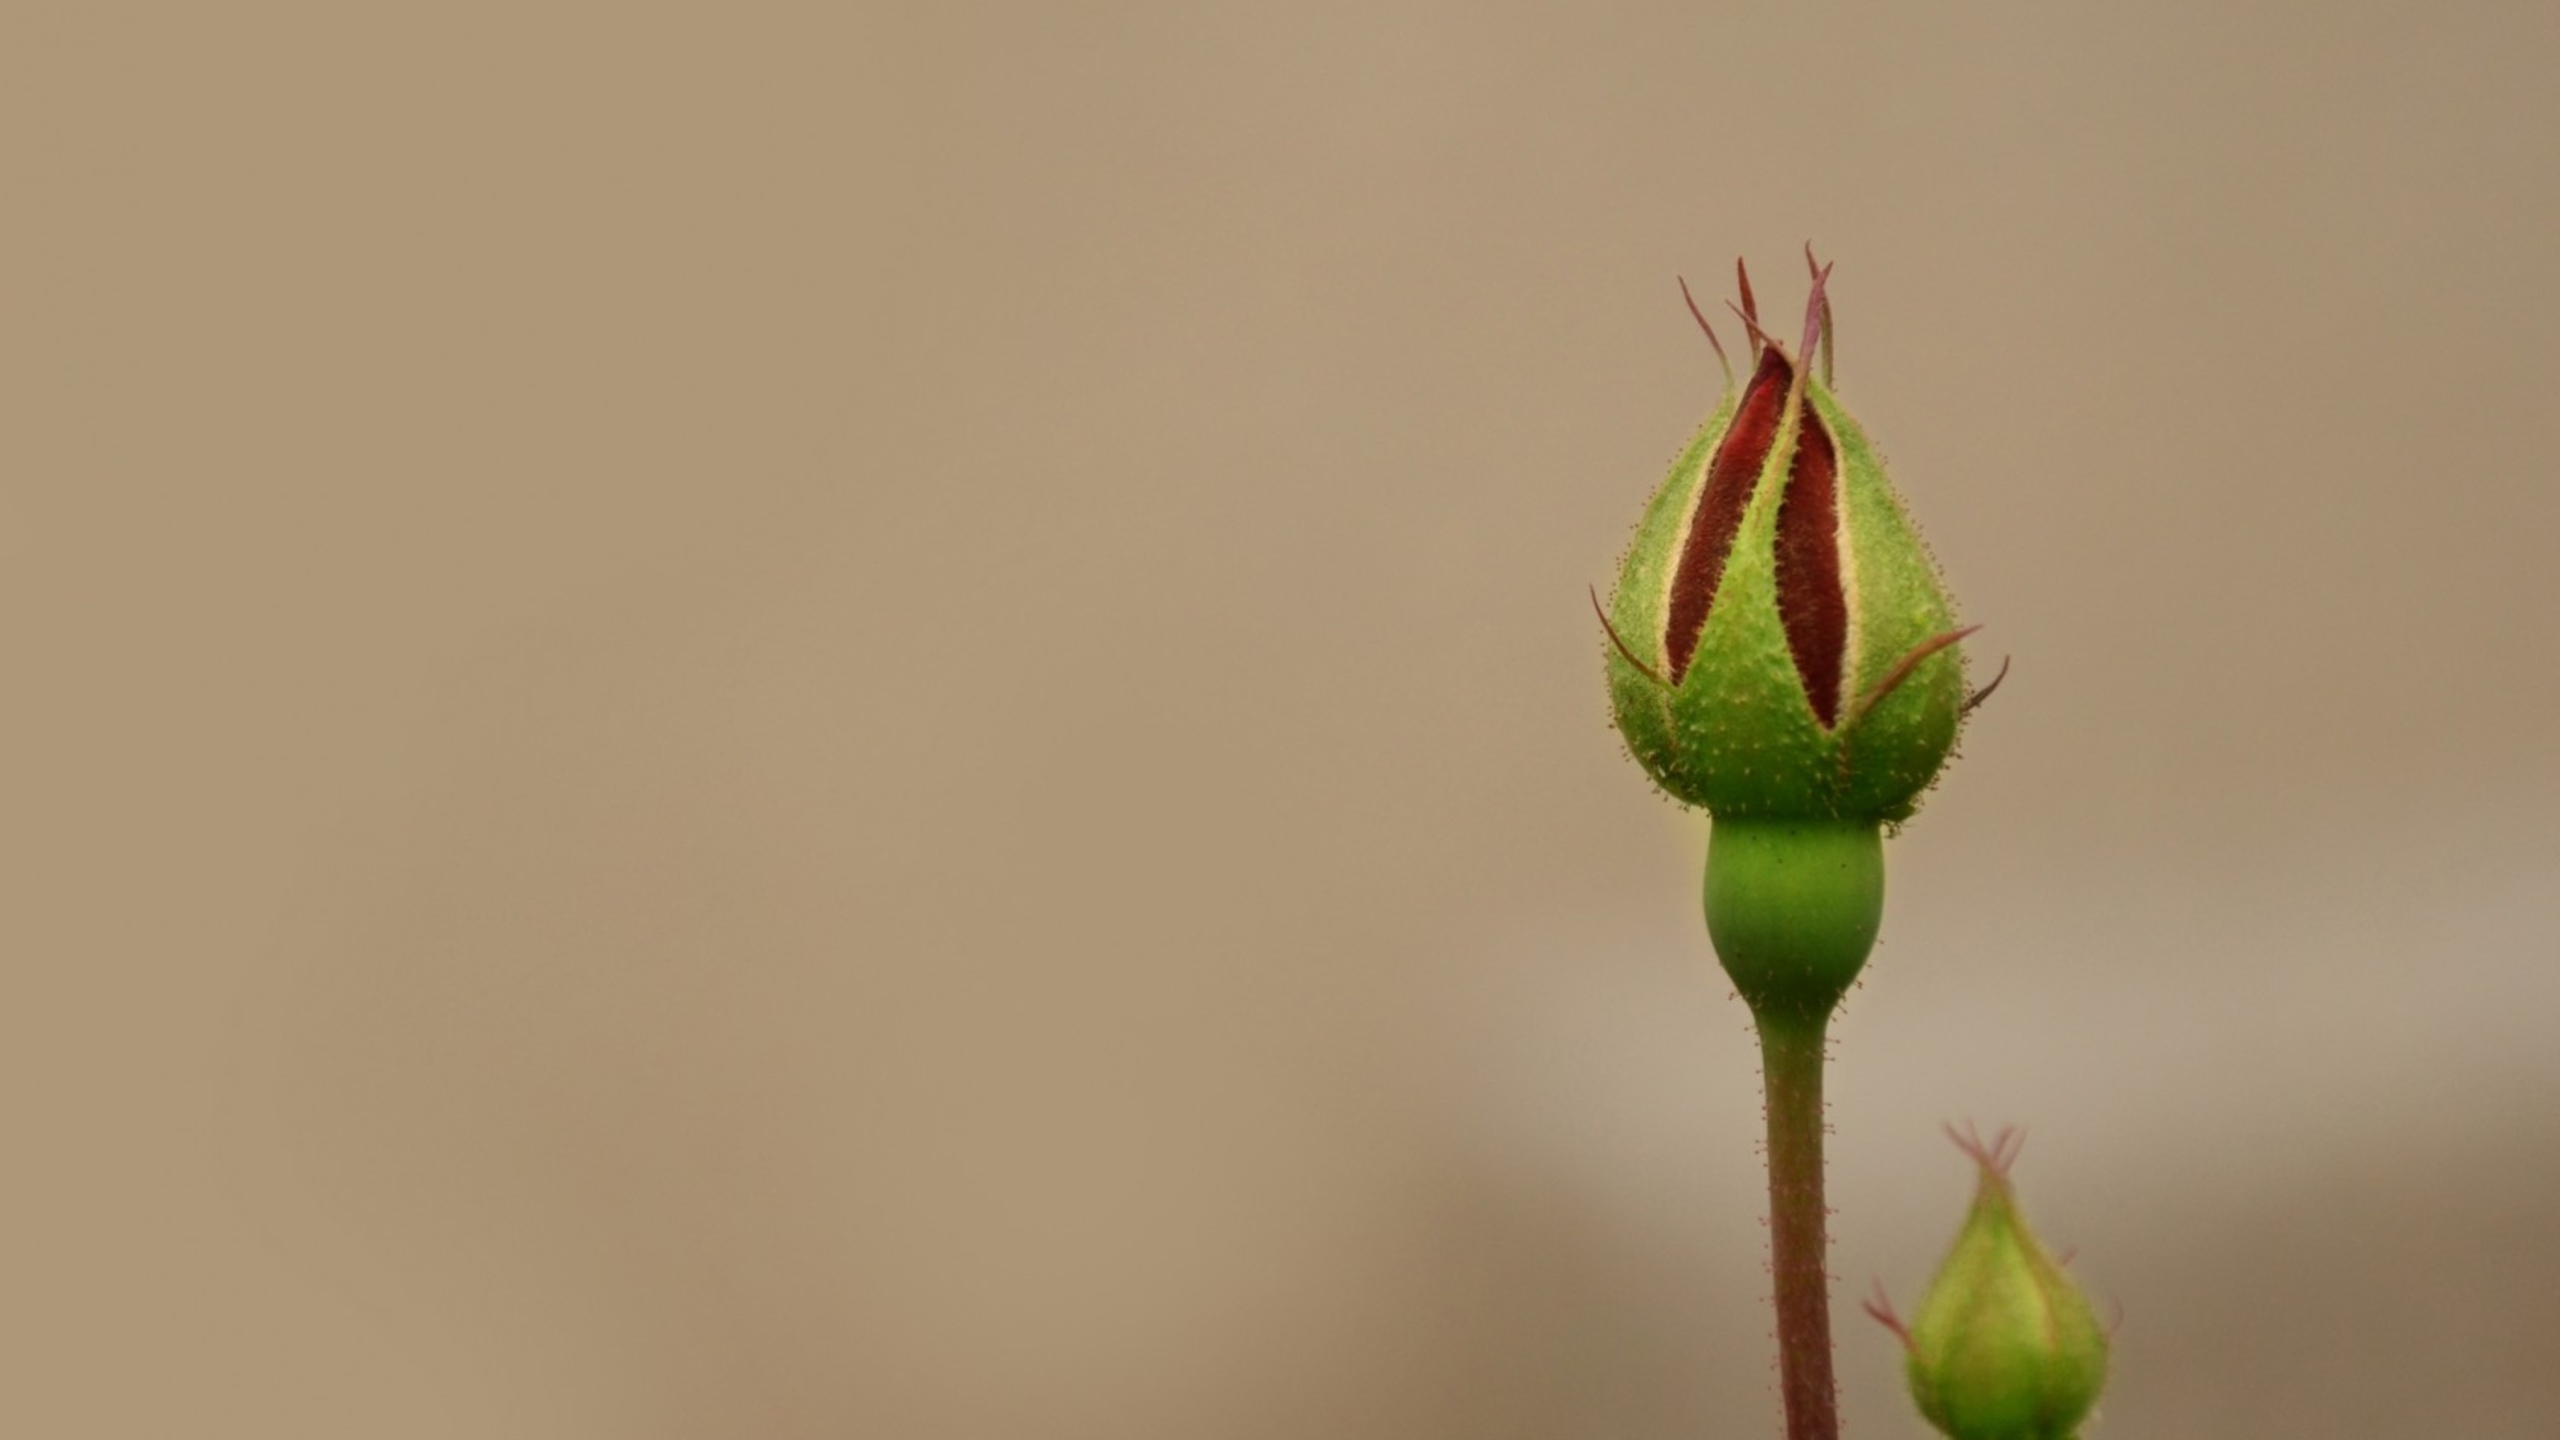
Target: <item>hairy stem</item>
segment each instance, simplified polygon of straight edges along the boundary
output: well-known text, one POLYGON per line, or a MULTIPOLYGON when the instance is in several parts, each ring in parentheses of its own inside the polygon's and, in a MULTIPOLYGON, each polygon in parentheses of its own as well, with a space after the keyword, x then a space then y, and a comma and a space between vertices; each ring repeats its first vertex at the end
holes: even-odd
POLYGON ((1765 1084, 1773 1284, 1787 1440, 1837 1440, 1839 1429, 1828 1302, 1827 1231, 1823 1162, 1825 1022, 1764 1014, 1758 1020, 1765 1084))
POLYGON ((1836 1440, 1839 1428, 1829 1327, 1822 1084, 1827 1020, 1866 962, 1881 920, 1884 875, 1879 826, 1870 822, 1717 819, 1711 832, 1704 895, 1706 924, 1722 965, 1754 1015, 1761 1042, 1765 1083, 1773 1282, 1788 1440, 1836 1440))

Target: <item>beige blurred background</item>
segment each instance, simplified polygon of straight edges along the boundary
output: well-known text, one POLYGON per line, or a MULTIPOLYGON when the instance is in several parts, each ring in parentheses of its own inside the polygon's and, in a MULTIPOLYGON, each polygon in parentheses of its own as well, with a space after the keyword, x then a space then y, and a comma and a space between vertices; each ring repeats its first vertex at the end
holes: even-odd
POLYGON ((2560 679, 2552 334, 2560 327, 2560 9, 2517 4, 971 8, 8 6, 0 33, 0 634, 8 668, 0 1015, 0 1433, 32 1437, 877 1437, 969 1440, 1759 1436, 1773 1433, 1750 1049, 1695 913, 1703 825, 1653 797, 1608 732, 1586 599, 1716 382, 1671 277, 1721 296, 1736 252, 1791 312, 1808 237, 1837 262, 1841 376, 2009 679, 1934 801, 1896 846, 1885 942, 1844 1023, 1834 1087, 1842 1362, 1854 1434, 1914 1436, 1889 1341, 1845 1302, 1879 1277, 1908 1303, 1952 1234, 1969 1182, 1941 1121, 2024 1122, 2030 1210, 2126 1317, 2104 1437, 2560 1435, 2560 679))

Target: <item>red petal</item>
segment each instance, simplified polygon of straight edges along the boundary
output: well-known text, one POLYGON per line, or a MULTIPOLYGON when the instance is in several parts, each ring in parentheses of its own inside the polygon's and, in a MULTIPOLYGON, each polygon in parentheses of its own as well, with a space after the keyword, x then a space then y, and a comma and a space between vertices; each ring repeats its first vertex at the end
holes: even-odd
POLYGON ((1848 619, 1839 552, 1836 447, 1809 402, 1803 408, 1801 432, 1778 513, 1775 557, 1778 605, 1791 653, 1813 708, 1826 728, 1838 718, 1848 619))
POLYGON ((1671 684, 1677 685, 1691 662, 1752 491, 1778 431, 1792 377, 1791 368, 1776 346, 1766 346, 1727 432, 1710 461, 1674 573, 1666 614, 1665 647, 1671 684))

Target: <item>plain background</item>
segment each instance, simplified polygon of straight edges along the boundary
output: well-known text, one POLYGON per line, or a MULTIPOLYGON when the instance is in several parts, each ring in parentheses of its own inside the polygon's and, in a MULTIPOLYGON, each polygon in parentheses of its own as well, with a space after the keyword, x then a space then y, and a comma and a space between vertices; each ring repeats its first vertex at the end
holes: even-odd
POLYGON ((1942 1122, 2025 1123, 2028 1209, 2126 1318, 2100 1436, 2533 1437, 2560 1434, 2560 757, 2552 336, 2560 324, 2560 8, 2533 3, 971 7, 11 5, 0 20, 0 875, 0 1432, 33 1437, 1685 1438, 1773 1434, 1751 1052, 1695 910, 1703 824, 1654 797, 1608 731, 1586 596, 1718 385, 1672 277, 1720 297, 1738 252, 1791 315, 1808 238, 1838 264, 1839 374, 2009 681, 1892 857, 1886 939, 1843 1024, 1833 1087, 1841 1362, 1855 1434, 1915 1436, 1890 1343, 1850 1302, 1878 1278, 1908 1305, 1952 1234, 1970 1183, 1942 1122))

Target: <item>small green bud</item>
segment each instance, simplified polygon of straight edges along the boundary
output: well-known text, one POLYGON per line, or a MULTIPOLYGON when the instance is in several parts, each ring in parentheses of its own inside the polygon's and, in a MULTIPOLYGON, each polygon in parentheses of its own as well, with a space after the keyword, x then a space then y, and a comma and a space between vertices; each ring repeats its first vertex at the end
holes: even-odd
POLYGON ((1616 722, 1633 756, 1666 792, 1719 818, 1847 820, 1889 824, 1907 818, 1949 754, 1968 706, 1950 602, 1868 439, 1810 363, 1830 330, 1825 267, 1816 270, 1798 359, 1760 332, 1743 277, 1744 316, 1757 345, 1754 370, 1737 395, 1729 377, 1723 402, 1675 464, 1644 513, 1603 617, 1612 643, 1606 660, 1616 722))
POLYGON ((1976 1137, 1956 1137, 1981 1172, 1976 1197, 1961 1232, 1906 1330, 1887 1307, 1870 1301, 1869 1312, 1901 1334, 1907 1351, 1907 1378, 1922 1415, 1953 1440, 2073 1440, 2105 1383, 2110 1340, 2084 1295, 2039 1243, 2020 1215, 2007 1173, 2017 1154, 2016 1132, 2004 1131, 1987 1147, 1976 1137))

